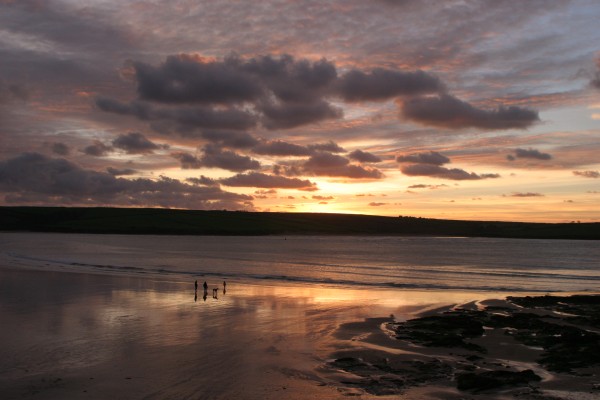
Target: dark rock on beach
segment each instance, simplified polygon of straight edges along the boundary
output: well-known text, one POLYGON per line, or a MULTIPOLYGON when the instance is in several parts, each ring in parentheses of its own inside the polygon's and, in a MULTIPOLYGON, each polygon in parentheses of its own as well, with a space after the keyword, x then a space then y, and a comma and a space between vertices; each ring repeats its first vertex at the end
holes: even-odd
POLYGON ((370 394, 377 395, 391 395, 401 393, 405 388, 423 385, 436 381, 451 378, 452 374, 451 366, 439 360, 435 359, 428 361, 402 360, 383 360, 368 362, 358 357, 341 357, 329 363, 330 366, 352 374, 357 378, 342 380, 343 385, 359 388, 370 394))
MULTIPOLYGON (((460 396, 460 390, 495 398, 494 391, 500 391, 505 395, 534 400, 555 400, 560 398, 541 390, 545 386, 553 391, 564 381, 575 382, 580 387, 584 385, 594 392, 600 364, 600 335, 597 328, 600 316, 600 296, 595 295, 565 297, 551 296, 529 297, 510 297, 504 302, 488 302, 496 305, 473 310, 473 306, 455 307, 449 311, 401 322, 383 322, 397 340, 398 347, 405 350, 399 353, 368 349, 339 351, 335 360, 328 363, 329 368, 344 372, 341 383, 354 394, 364 392, 374 395, 397 395, 428 386, 437 388, 441 396, 449 393, 453 396, 460 396), (556 376, 557 380, 540 378, 540 366, 556 376)), ((356 337, 368 338, 361 329, 361 323, 353 323, 343 339, 354 341, 356 337)), ((375 320, 362 323, 362 327, 370 329, 383 323, 375 320)))
POLYGON ((457 386, 458 390, 466 390, 481 391, 499 388, 506 386, 511 386, 528 384, 531 381, 539 381, 542 379, 531 370, 526 370, 517 372, 502 370, 496 370, 492 371, 487 371, 480 373, 467 373, 456 376, 457 386))
POLYGON ((403 340, 409 340, 415 343, 430 347, 459 347, 480 352, 485 352, 485 349, 480 346, 465 341, 465 339, 480 337, 484 332, 483 325, 480 319, 481 316, 479 312, 464 312, 460 313, 449 313, 439 316, 432 316, 410 320, 395 326, 396 338, 403 340))
POLYGON ((497 307, 481 311, 453 310, 442 315, 414 319, 402 323, 389 325, 396 333, 397 338, 425 346, 448 347, 459 347, 485 353, 485 348, 469 342, 465 340, 483 335, 483 326, 499 329, 505 329, 505 334, 528 346, 540 347, 544 350, 538 362, 549 370, 560 372, 573 372, 574 369, 600 365, 600 335, 592 330, 585 329, 585 326, 596 327, 600 314, 600 296, 587 296, 580 295, 568 297, 549 296, 531 297, 510 297, 506 299, 516 305, 545 312, 536 313, 506 308, 499 311, 497 307))

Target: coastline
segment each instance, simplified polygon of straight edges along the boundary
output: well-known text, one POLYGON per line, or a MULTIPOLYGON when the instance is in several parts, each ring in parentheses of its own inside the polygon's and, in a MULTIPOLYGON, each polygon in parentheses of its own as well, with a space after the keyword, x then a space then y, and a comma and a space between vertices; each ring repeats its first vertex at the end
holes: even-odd
MULTIPOLYGON (((437 313, 451 305, 479 306, 482 299, 498 297, 499 293, 369 290, 271 282, 229 281, 225 295, 219 282, 210 282, 209 290, 219 286, 218 298, 198 296, 194 302, 193 281, 134 276, 0 268, 2 291, 0 313, 9 328, 1 332, 0 363, 0 390, 8 398, 52 399, 57 398, 105 398, 117 395, 129 398, 282 398, 341 398, 357 394, 364 398, 383 398, 360 382, 361 377, 335 363, 336 359, 352 357, 369 360, 382 355, 417 360, 434 358, 459 360, 456 350, 434 350, 393 339, 383 324, 437 313)), ((404 385, 391 395, 401 393, 408 398, 430 398, 465 395, 457 391, 452 381, 408 386, 404 385)))
POLYGON ((0 206, 0 217, 4 222, 2 229, 6 231, 111 234, 199 236, 213 235, 220 236, 261 236, 284 235, 290 236, 321 235, 348 236, 422 236, 510 238, 523 239, 559 239, 600 240, 600 223, 537 222, 449 220, 404 216, 386 216, 351 214, 319 213, 252 212, 218 210, 184 210, 149 208, 71 207, 14 207, 0 206))

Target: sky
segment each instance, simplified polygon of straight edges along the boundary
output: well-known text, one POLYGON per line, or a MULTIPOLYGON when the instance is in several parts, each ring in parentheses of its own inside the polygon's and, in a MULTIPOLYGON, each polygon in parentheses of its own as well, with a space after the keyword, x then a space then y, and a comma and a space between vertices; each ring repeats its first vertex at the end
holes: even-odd
POLYGON ((0 205, 150 207, 287 212, 327 212, 454 219, 551 222, 600 222, 600 4, 597 0, 413 1, 404 0, 242 1, 0 0, 0 205))

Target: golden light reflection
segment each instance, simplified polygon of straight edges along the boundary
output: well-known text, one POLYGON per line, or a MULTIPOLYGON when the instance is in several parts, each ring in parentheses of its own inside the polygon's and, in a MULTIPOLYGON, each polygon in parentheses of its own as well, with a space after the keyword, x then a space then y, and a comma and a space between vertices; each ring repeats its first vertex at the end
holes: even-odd
MULTIPOLYGON (((198 296, 195 302, 193 290, 181 291, 173 290, 169 291, 147 290, 143 292, 122 289, 113 291, 113 299, 112 306, 104 308, 104 316, 109 320, 116 321, 120 318, 128 315, 127 309, 137 303, 143 302, 148 309, 155 309, 179 307, 187 305, 214 308, 226 308, 239 301, 259 298, 269 300, 260 307, 272 308, 274 303, 291 301, 299 305, 312 305, 325 308, 346 305, 366 305, 370 307, 387 308, 419 307, 443 304, 447 305, 458 304, 479 299, 486 299, 492 297, 505 297, 506 293, 448 291, 418 290, 370 288, 360 289, 318 285, 308 285, 290 283, 282 284, 275 284, 268 282, 259 283, 230 280, 225 295, 219 285, 218 299, 212 298, 212 290, 210 285, 206 302, 202 298, 202 289, 197 292, 198 296)), ((180 286, 187 286, 187 283, 181 283, 180 286)))

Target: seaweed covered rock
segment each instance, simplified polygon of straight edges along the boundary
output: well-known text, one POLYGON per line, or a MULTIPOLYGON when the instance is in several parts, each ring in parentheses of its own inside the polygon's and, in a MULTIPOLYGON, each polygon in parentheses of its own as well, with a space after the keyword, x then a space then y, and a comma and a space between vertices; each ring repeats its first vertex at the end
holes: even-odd
POLYGON ((465 339, 479 337, 484 333, 483 324, 478 318, 481 314, 478 312, 471 312, 467 313, 449 313, 438 316, 432 316, 414 319, 392 326, 396 334, 397 339, 407 340, 430 347, 459 347, 476 351, 484 352, 486 350, 481 347, 472 343, 465 342, 465 339))
POLYGON ((438 381, 449 381, 453 373, 453 368, 448 364, 437 359, 432 359, 427 361, 391 360, 368 361, 357 357, 340 357, 328 363, 331 367, 348 372, 351 376, 341 381, 345 386, 363 390, 368 393, 375 395, 389 395, 398 394, 410 387, 425 385, 438 381))
POLYGON ((551 296, 529 297, 509 297, 508 299, 515 304, 530 307, 542 308, 551 311, 558 311, 562 313, 552 317, 529 314, 513 314, 505 318, 497 318, 493 319, 497 326, 507 326, 517 330, 507 333, 526 345, 543 347, 544 351, 538 362, 550 370, 560 372, 570 372, 574 369, 600 365, 600 335, 593 331, 570 325, 575 323, 592 327, 600 327, 600 296, 580 295, 566 297, 551 296))
POLYGON ((532 381, 539 381, 542 379, 532 371, 528 369, 529 370, 517 371, 509 371, 503 370, 487 371, 480 373, 467 373, 456 376, 457 388, 460 390, 464 390, 481 391, 493 389, 505 386, 510 386, 525 385, 532 381))
POLYGON ((567 297, 555 296, 545 295, 547 296, 532 297, 528 296, 522 297, 509 297, 506 299, 515 304, 523 307, 543 309, 551 311, 557 311, 563 314, 564 320, 579 325, 586 325, 591 327, 600 328, 600 296, 594 295, 575 295, 567 297))

